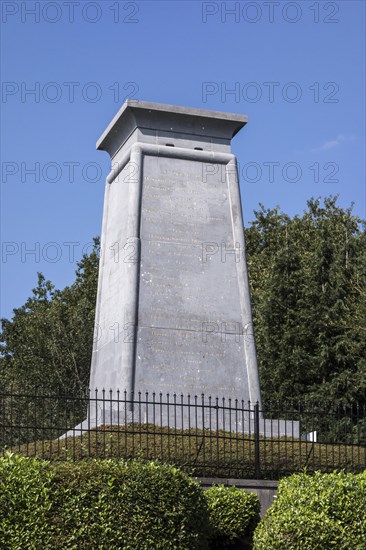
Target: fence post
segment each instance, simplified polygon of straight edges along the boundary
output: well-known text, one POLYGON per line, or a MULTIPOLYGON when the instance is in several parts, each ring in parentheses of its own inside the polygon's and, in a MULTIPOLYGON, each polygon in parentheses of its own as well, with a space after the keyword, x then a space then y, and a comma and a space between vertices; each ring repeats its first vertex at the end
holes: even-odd
POLYGON ((260 479, 260 451, 259 428, 259 403, 257 402, 254 406, 254 429, 255 451, 255 477, 256 479, 260 479))

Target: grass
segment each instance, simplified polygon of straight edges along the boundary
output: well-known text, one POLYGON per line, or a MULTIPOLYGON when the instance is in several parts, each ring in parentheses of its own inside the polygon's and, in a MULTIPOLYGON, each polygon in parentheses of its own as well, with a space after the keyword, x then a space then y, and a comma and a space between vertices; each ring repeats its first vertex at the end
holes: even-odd
POLYGON ((259 439, 257 446, 257 458, 259 455, 259 472, 256 468, 256 444, 253 436, 222 431, 196 430, 183 430, 146 424, 133 423, 122 426, 105 425, 65 439, 41 440, 18 446, 10 450, 23 455, 51 459, 66 459, 77 460, 89 458, 132 458, 137 457, 149 460, 155 459, 178 466, 191 475, 201 477, 278 479, 283 476, 302 470, 306 467, 308 473, 319 470, 326 472, 341 469, 356 473, 366 469, 366 451, 364 447, 353 445, 314 443, 292 438, 259 439))

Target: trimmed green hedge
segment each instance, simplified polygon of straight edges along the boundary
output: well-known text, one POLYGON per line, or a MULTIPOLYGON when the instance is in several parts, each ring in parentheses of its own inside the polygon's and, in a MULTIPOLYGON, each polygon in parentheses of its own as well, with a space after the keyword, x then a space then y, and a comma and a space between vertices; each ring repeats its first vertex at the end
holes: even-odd
POLYGON ((253 531, 259 520, 260 505, 258 497, 254 494, 239 489, 235 487, 226 487, 222 485, 217 485, 205 491, 205 495, 209 509, 209 516, 212 529, 212 533, 210 539, 210 548, 219 550, 225 548, 229 549, 240 548, 250 548, 253 531))
POLYGON ((317 472, 312 477, 304 473, 293 475, 280 481, 278 492, 274 503, 256 529, 254 535, 254 550, 319 550, 329 549, 346 550, 364 550, 366 546, 366 472, 357 475, 335 472, 328 474, 317 472))
POLYGON ((64 549, 101 549, 109 550, 114 548, 139 549, 203 549, 207 547, 209 525, 207 505, 203 492, 198 484, 176 468, 166 465, 159 465, 153 462, 98 460, 81 461, 77 463, 64 462, 52 464, 44 461, 9 455, 0 460, 0 548, 15 550, 29 548, 64 549))
POLYGON ((44 548, 49 540, 49 529, 47 522, 52 500, 51 485, 53 476, 47 462, 24 458, 9 453, 0 459, 0 549, 22 550, 29 548, 44 548))
MULTIPOLYGON (((6 550, 39 549, 108 550, 116 548, 135 549, 189 549, 250 548, 253 529, 258 521, 259 501, 255 495, 232 487, 215 486, 203 492, 200 486, 177 468, 155 462, 103 460, 68 461, 51 463, 40 459, 26 458, 8 453, 0 462, 0 548, 6 550)), ((366 539, 366 472, 358 475, 335 472, 328 474, 316 473, 312 476, 302 473, 281 480, 276 500, 254 532, 254 550, 320 550, 334 548, 338 550, 364 550, 366 539)))

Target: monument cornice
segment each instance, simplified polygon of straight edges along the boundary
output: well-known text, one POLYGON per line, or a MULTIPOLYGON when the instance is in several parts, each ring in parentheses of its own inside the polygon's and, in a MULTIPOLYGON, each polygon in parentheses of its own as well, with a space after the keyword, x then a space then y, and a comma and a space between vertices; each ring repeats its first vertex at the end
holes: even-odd
POLYGON ((133 100, 128 100, 121 108, 103 133, 96 145, 96 149, 107 151, 112 158, 137 128, 146 132, 154 132, 158 135, 178 134, 209 139, 230 141, 243 126, 249 121, 246 115, 201 109, 184 107, 165 104, 133 100))

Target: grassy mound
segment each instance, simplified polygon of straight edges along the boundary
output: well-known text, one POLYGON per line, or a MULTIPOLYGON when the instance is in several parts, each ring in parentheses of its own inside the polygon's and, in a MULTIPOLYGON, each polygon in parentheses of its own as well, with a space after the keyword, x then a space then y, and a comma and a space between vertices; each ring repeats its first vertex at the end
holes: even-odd
MULTIPOLYGON (((253 436, 237 434, 223 431, 195 430, 181 430, 149 424, 139 424, 135 423, 122 426, 102 426, 74 437, 44 441, 38 441, 12 449, 22 455, 52 459, 117 458, 141 458, 151 460, 155 459, 178 466, 189 474, 194 476, 244 478, 252 478, 256 476, 255 441, 253 436)), ((283 437, 274 440, 259 438, 259 463, 260 477, 264 479, 278 479, 283 476, 299 471, 306 467, 308 472, 322 471, 330 472, 336 469, 343 469, 357 473, 362 471, 366 466, 366 451, 364 447, 353 445, 338 445, 314 443, 283 437)))

